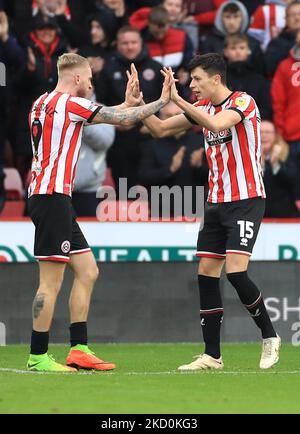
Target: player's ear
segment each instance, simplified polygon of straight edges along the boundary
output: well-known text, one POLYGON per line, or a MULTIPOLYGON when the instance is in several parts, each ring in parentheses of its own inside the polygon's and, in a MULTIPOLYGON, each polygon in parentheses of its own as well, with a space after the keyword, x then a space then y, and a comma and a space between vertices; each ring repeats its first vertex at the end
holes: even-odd
POLYGON ((80 82, 81 80, 80 74, 76 73, 74 76, 75 82, 77 86, 80 82))

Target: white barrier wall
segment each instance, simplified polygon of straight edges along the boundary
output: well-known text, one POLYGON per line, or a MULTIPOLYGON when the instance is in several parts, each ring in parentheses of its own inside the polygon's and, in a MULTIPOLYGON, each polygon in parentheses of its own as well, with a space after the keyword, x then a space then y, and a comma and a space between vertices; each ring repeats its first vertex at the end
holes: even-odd
MULTIPOLYGON (((179 261, 191 261, 198 260, 195 256, 196 246, 199 227, 199 223, 155 222, 140 223, 118 222, 111 222, 105 223, 93 221, 94 222, 80 222, 81 228, 92 248, 97 260, 103 262, 112 262, 131 261, 135 262, 152 261, 174 262, 179 261)), ((282 260, 300 260, 300 223, 263 223, 253 253, 252 260, 257 261, 267 260, 271 261, 282 260)), ((27 262, 33 260, 34 225, 28 221, 12 222, 1 221, 0 226, 0 262, 27 262)))

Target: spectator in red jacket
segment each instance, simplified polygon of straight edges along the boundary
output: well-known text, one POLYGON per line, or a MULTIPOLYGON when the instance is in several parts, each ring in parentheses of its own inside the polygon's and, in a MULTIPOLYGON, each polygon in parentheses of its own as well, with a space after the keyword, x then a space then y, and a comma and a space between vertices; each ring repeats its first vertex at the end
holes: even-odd
MULTIPOLYGON (((161 5, 166 9, 169 15, 169 21, 171 25, 175 25, 181 22, 184 16, 183 4, 183 0, 163 0, 161 5)), ((151 11, 151 7, 145 7, 137 10, 129 17, 130 26, 131 25, 141 30, 148 26, 149 15, 151 11)))
POLYGON ((280 135, 282 135, 285 140, 289 142, 291 149, 291 154, 293 158, 297 159, 300 168, 300 134, 299 123, 300 101, 300 70, 299 66, 300 56, 300 30, 297 35, 296 44, 290 53, 289 57, 281 62, 274 76, 271 90, 273 103, 274 121, 280 135))
POLYGON ((190 15, 194 15, 194 20, 202 26, 208 26, 212 27, 215 21, 216 15, 218 8, 227 0, 204 0, 200 2, 191 0, 185 0, 185 4, 187 8, 190 15))
POLYGON ((169 15, 165 8, 161 7, 157 7, 152 9, 149 15, 149 26, 142 31, 142 36, 147 46, 150 57, 167 67, 170 66, 175 69, 186 66, 190 61, 194 55, 192 42, 188 36, 183 30, 172 28, 169 22, 169 15))
MULTIPOLYGON (((184 8, 184 0, 162 0, 161 6, 163 6, 167 11, 169 15, 169 22, 172 27, 178 28, 184 30, 189 36, 193 45, 194 51, 197 52, 199 43, 199 35, 198 26, 192 16, 186 17, 187 13, 187 9, 184 8)), ((141 30, 148 26, 149 15, 151 11, 151 7, 145 7, 137 10, 130 16, 129 21, 131 25, 141 30)))
MULTIPOLYGON (((187 15, 188 17, 187 21, 201 24, 201 26, 213 26, 217 10, 226 0, 204 0, 200 1, 180 0, 162 0, 162 6, 169 12, 171 24, 181 22, 187 15)), ((150 11, 150 7, 144 7, 133 13, 129 20, 130 24, 140 29, 144 28, 147 24, 150 11)))

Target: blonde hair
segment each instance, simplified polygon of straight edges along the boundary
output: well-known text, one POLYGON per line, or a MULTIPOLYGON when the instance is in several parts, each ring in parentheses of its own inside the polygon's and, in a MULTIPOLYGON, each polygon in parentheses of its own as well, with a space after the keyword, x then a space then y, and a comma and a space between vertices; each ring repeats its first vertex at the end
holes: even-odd
POLYGON ((71 70, 84 65, 84 64, 89 65, 89 63, 87 59, 86 58, 74 53, 66 53, 59 57, 57 64, 58 71, 58 75, 68 70, 71 70))

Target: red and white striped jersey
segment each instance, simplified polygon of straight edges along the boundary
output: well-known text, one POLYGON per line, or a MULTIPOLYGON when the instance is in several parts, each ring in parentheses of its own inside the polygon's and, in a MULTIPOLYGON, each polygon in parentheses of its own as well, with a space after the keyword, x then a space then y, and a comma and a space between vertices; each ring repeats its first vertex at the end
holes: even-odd
MULTIPOLYGON (((208 100, 199 101, 194 105, 211 115, 215 115, 221 111, 230 109, 238 112, 241 116, 241 122, 229 129, 218 133, 214 133, 205 128, 203 130, 205 141, 205 147, 207 159, 209 167, 209 187, 208 202, 215 203, 219 203, 237 201, 257 197, 265 197, 265 191, 262 176, 261 159, 260 118, 260 114, 254 99, 249 95, 243 92, 238 91, 231 94, 222 104, 215 106, 208 100)), ((190 116, 186 117, 190 120, 190 116)))
POLYGON ((85 122, 91 122, 94 117, 102 107, 86 99, 72 96, 67 94, 54 91, 40 96, 33 104, 29 117, 29 122, 31 133, 31 139, 33 152, 32 171, 32 176, 28 191, 29 197, 38 194, 52 194, 55 192, 71 196, 73 188, 76 168, 80 150, 83 128, 85 122))
POLYGON ((268 44, 272 38, 278 36, 279 31, 285 27, 286 23, 286 6, 272 3, 259 6, 252 17, 251 22, 248 33, 260 41, 262 49, 265 50, 268 44))

